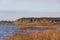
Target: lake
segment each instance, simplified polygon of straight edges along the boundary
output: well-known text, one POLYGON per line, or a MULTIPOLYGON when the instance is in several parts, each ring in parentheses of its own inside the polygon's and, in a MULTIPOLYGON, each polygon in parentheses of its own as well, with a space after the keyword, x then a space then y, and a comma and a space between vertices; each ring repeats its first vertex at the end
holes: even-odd
POLYGON ((3 40, 3 38, 13 35, 15 31, 16 32, 17 31, 19 27, 17 26, 0 26, 0 40, 3 40))

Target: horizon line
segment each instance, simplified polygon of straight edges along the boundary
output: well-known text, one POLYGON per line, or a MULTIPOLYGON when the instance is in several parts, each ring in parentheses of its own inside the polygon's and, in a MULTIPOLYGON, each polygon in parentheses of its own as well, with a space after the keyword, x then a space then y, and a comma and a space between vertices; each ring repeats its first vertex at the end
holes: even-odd
POLYGON ((60 17, 22 17, 14 19, 10 20, 5 19, 7 20, 0 20, 1 21, 13 21, 23 18, 60 18, 60 17))

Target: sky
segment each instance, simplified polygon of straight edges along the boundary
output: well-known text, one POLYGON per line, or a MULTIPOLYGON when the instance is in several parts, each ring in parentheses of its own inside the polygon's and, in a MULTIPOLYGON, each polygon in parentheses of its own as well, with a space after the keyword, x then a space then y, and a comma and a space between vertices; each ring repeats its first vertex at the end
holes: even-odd
POLYGON ((24 17, 60 17, 60 0, 0 0, 0 20, 13 20, 24 17))

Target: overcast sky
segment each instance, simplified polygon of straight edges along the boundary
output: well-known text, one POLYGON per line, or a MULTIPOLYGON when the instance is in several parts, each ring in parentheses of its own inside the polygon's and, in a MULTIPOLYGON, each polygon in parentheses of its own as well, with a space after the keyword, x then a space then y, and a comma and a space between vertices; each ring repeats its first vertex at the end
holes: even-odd
POLYGON ((13 20, 23 17, 60 17, 60 0, 0 0, 0 20, 13 20))

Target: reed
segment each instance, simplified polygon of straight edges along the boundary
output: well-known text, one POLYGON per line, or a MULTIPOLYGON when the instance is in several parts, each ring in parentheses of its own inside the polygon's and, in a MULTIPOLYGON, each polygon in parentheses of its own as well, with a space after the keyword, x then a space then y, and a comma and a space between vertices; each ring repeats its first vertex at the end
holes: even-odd
POLYGON ((16 34, 6 39, 7 40, 60 40, 60 31, 58 30, 52 30, 48 32, 39 32, 35 33, 37 32, 32 33, 22 34, 16 34))

